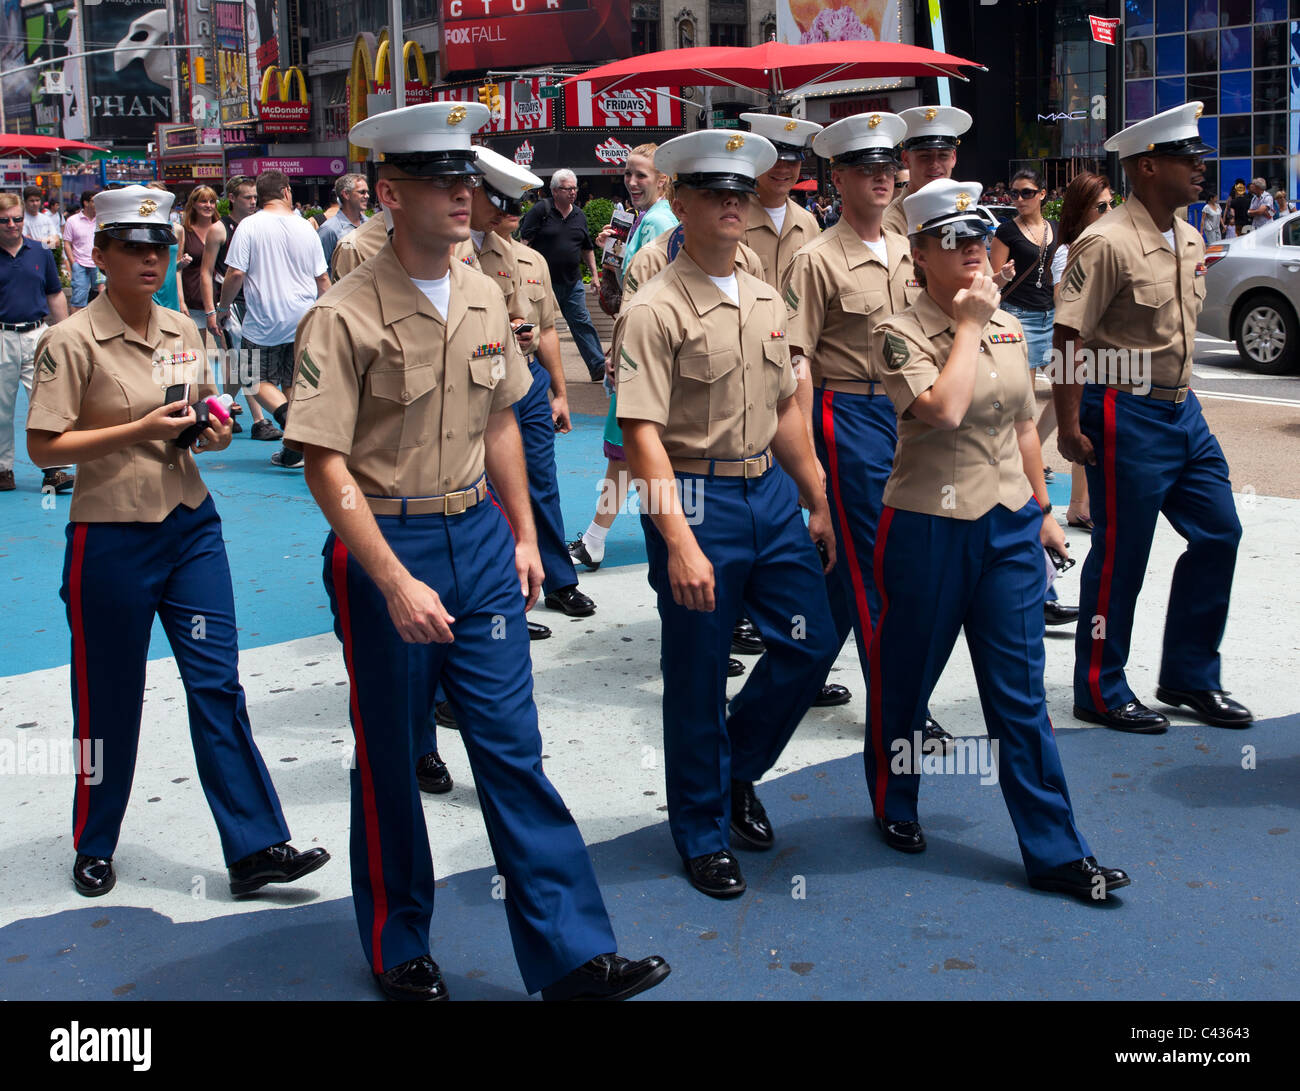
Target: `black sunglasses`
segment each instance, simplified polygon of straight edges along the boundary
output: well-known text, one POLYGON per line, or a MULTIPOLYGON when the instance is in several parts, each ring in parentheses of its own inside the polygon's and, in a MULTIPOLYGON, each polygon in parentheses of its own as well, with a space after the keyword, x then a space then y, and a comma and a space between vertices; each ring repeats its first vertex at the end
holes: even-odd
POLYGON ((0 217, 0 223, 5 224, 21 224, 25 221, 23 217, 19 216, 20 217, 0 217))
POLYGON ((1102 201, 1098 201, 1095 207, 1098 214, 1103 214, 1107 212, 1111 206, 1108 202, 1102 201))
POLYGON ((392 178, 388 181, 399 182, 413 182, 426 183, 443 190, 451 190, 462 184, 470 189, 478 189, 482 184, 482 176, 478 174, 453 174, 422 177, 392 178))
POLYGON ((1027 200, 1037 196, 1041 191, 1037 189, 1028 188, 1024 189, 1012 189, 1009 191, 1012 196, 1027 200))
POLYGON ((907 187, 908 182, 902 181, 895 181, 895 189, 902 189, 907 187))

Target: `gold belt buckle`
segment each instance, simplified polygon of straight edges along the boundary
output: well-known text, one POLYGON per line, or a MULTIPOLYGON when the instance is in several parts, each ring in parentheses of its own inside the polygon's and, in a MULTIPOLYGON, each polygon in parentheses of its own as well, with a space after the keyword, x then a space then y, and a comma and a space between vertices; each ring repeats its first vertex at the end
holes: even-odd
POLYGON ((765 456, 761 456, 757 458, 744 461, 744 476, 746 479, 755 478, 762 475, 766 468, 765 460, 765 456))
POLYGON ((466 492, 463 490, 455 493, 447 494, 444 498, 444 515, 454 515, 463 513, 466 509, 466 492))
POLYGON ((1178 389, 1173 400, 1175 404, 1181 404, 1186 400, 1190 387, 1185 385, 1178 389))

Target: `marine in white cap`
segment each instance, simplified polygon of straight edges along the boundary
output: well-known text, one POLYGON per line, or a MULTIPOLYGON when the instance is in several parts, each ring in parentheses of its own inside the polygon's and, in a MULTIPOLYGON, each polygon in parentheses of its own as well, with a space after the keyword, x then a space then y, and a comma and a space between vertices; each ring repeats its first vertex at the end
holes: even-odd
MULTIPOLYGON (((812 150, 829 162, 831 178, 844 203, 841 219, 795 254, 781 286, 789 313, 788 340, 799 385, 798 397, 826 482, 840 559, 826 579, 839 645, 854 630, 865 681, 867 652, 880 603, 874 587, 871 560, 884 486, 892 465, 896 436, 894 412, 864 346, 876 324, 914 301, 921 292, 906 237, 882 230, 881 216, 894 195, 894 179, 899 163, 897 147, 907 128, 900 116, 885 112, 866 112, 837 121, 813 137, 812 150)), ((928 717, 924 737, 942 744, 952 737, 928 717)), ((845 702, 850 697, 846 687, 836 686, 845 702)))
POLYGON ((254 740, 239 675, 234 600, 220 516, 199 472, 196 453, 222 451, 231 442, 230 418, 207 379, 205 346, 191 317, 154 303, 176 241, 169 219, 172 193, 130 185, 98 194, 92 259, 107 276, 106 289, 85 308, 46 331, 35 347, 35 380, 27 422, 29 455, 37 466, 79 464, 71 505, 62 595, 72 633, 72 715, 76 737, 88 747, 96 739, 104 757, 95 777, 78 777, 73 803, 74 889, 84 897, 106 896, 117 882, 113 861, 129 798, 138 748, 151 627, 160 619, 179 665, 200 781, 218 829, 233 896, 301 878, 330 859, 320 846, 301 853, 288 844, 289 831, 274 787, 254 740))
POLYGON ((1099 866, 1076 826, 1047 708, 1044 685, 1044 547, 1066 554, 1063 530, 1051 516, 1034 418, 1035 400, 1024 334, 1017 319, 998 308, 999 293, 984 269, 986 222, 977 212, 980 184, 940 178, 903 201, 914 255, 926 289, 911 306, 874 327, 870 350, 898 417, 899 440, 873 556, 883 606, 870 651, 871 705, 865 766, 876 819, 887 845, 905 854, 925 852, 926 841, 918 814, 925 706, 960 634, 965 631, 989 735, 999 746, 999 783, 1011 818, 1030 885, 1093 902, 1130 883, 1124 871, 1099 866))
POLYGON ((761 850, 771 847, 775 836, 752 785, 770 769, 819 690, 836 650, 822 572, 834 563, 835 545, 826 500, 798 405, 787 345, 785 307, 774 287, 735 268, 735 251, 745 232, 747 197, 778 155, 770 141, 752 133, 706 130, 672 139, 657 149, 654 167, 677 178, 673 209, 684 228, 683 248, 661 273, 641 287, 621 318, 612 352, 618 368, 618 416, 631 475, 643 485, 642 522, 661 621, 667 799, 670 830, 691 883, 706 895, 726 898, 744 893, 745 883, 731 845, 761 850), (765 658, 729 705, 725 689, 733 621, 747 606, 767 647, 765 658), (799 509, 799 493, 811 509, 807 528, 799 509), (825 548, 824 565, 813 542, 825 548))
POLYGON ((322 297, 298 327, 293 407, 285 437, 304 445, 306 480, 333 529, 325 545, 325 581, 349 677, 357 759, 352 774, 351 878, 359 933, 378 986, 393 1000, 441 1000, 448 994, 429 947, 435 880, 413 763, 440 683, 457 714, 506 895, 505 909, 525 988, 549 999, 618 999, 654 985, 669 973, 663 959, 621 960, 581 834, 542 769, 525 611, 536 600, 542 577, 519 431, 512 408, 532 383, 510 328, 505 302, 483 274, 451 258, 451 247, 469 237, 471 197, 481 180, 470 138, 489 119, 486 106, 443 102, 396 110, 354 126, 349 141, 382 154, 375 193, 395 221, 391 241, 322 297))
POLYGON ((1135 604, 1144 577, 1157 516, 1163 513, 1189 543, 1172 576, 1156 699, 1217 727, 1239 728, 1252 722, 1250 711, 1222 691, 1219 646, 1226 624, 1240 528, 1222 448, 1209 430, 1190 385, 1197 320, 1205 297, 1204 240, 1175 210, 1201 199, 1206 155, 1214 150, 1199 135, 1202 103, 1193 101, 1129 126, 1106 141, 1106 149, 1119 155, 1133 194, 1119 208, 1101 217, 1072 244, 1055 315, 1054 348, 1065 365, 1053 376, 1062 454, 1085 467, 1092 501, 1094 544, 1082 572, 1080 613, 1094 623, 1077 627, 1074 687, 1075 717, 1123 731, 1158 734, 1168 728, 1168 717, 1138 701, 1125 676, 1135 604), (1090 377, 1077 371, 1091 357, 1094 364, 1090 377))
POLYGON ((919 191, 936 179, 951 178, 957 164, 957 151, 962 135, 969 131, 973 120, 965 110, 946 106, 924 106, 905 109, 898 115, 906 125, 906 133, 902 140, 902 166, 910 172, 908 187, 898 194, 885 213, 883 222, 886 229, 905 235, 909 232, 902 213, 902 199, 919 191))
POLYGON ((792 187, 799 181, 803 163, 810 153, 811 140, 823 129, 819 124, 779 115, 744 113, 739 118, 749 125, 751 131, 769 140, 777 152, 776 162, 756 178, 756 193, 749 203, 747 228, 743 242, 761 256, 765 279, 772 287, 779 289, 782 278, 795 252, 818 234, 820 228, 814 215, 790 197, 792 187))

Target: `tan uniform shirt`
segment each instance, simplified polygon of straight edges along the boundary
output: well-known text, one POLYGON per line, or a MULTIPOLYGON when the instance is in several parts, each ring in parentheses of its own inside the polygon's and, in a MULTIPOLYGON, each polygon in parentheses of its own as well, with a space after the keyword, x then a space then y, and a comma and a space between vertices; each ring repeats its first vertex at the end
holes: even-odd
POLYGON ((533 323, 539 332, 554 329, 558 305, 554 294, 548 265, 542 255, 524 243, 510 239, 520 292, 526 304, 525 321, 533 323))
POLYGON ((484 432, 490 414, 509 408, 527 392, 533 380, 511 333, 504 303, 483 275, 452 260, 449 313, 444 320, 412 281, 390 246, 320 298, 300 323, 295 344, 296 370, 285 438, 344 453, 350 471, 366 495, 401 497, 441 495, 473 485, 484 472, 484 432))
POLYGON ((764 270, 763 278, 771 287, 779 289, 786 270, 795 253, 819 234, 820 229, 814 215, 787 198, 785 216, 779 237, 774 223, 756 195, 750 197, 749 218, 743 241, 758 254, 764 270))
POLYGON ((905 237, 909 234, 903 209, 903 198, 910 194, 910 190, 905 189, 887 205, 882 217, 882 226, 884 230, 903 235, 905 237))
POLYGON ((527 302, 523 297, 513 254, 512 243, 502 238, 494 232, 489 231, 485 233, 481 250, 475 247, 472 237, 454 246, 452 250, 453 258, 478 270, 493 280, 501 290, 506 300, 510 318, 518 320, 524 319, 527 309, 527 302))
MULTIPOLYGON (((207 383, 206 353, 194 321, 179 313, 153 304, 145 339, 125 325, 105 292, 83 310, 47 330, 36 346, 35 375, 27 422, 28 429, 60 434, 72 430, 88 430, 131 423, 164 405, 167 386, 191 383, 190 403, 218 391, 207 383)), ((79 464, 69 513, 72 522, 161 522, 180 504, 195 510, 208 496, 191 451, 179 449, 168 440, 148 440, 79 464)))
POLYGON ((950 354, 957 324, 924 292, 915 305, 877 325, 871 339, 871 351, 887 391, 899 415, 898 440, 893 467, 882 501, 892 507, 931 515, 971 520, 981 517, 998 504, 1019 511, 1033 494, 1024 470, 1014 422, 1034 420, 1035 400, 1024 334, 1018 319, 1001 310, 996 311, 982 332, 972 403, 957 430, 935 429, 907 411, 915 399, 933 385, 950 354))
POLYGON ((796 385, 785 337, 786 312, 777 292, 766 283, 743 272, 736 272, 739 306, 731 302, 682 249, 664 273, 644 285, 622 319, 612 352, 618 363, 618 416, 621 425, 628 420, 647 420, 663 425, 662 441, 669 458, 743 459, 763 454, 776 432, 778 402, 795 394, 796 385))
POLYGON ((360 226, 343 237, 336 246, 331 259, 331 276, 336 281, 344 277, 364 261, 375 256, 383 247, 387 241, 386 221, 382 212, 378 212, 360 226))
MULTIPOLYGON (((621 310, 625 310, 632 296, 645 284, 669 265, 668 252, 669 241, 676 227, 661 234, 636 252, 624 273, 622 284, 623 298, 621 310)), ((737 247, 735 262, 736 268, 763 280, 762 263, 760 257, 742 241, 737 247)))
POLYGON ((1090 227, 1071 246, 1055 316, 1055 324, 1078 330, 1082 345, 1095 353, 1094 381, 1109 384, 1150 382, 1159 387, 1180 387, 1190 382, 1197 320, 1205 297, 1204 242, 1197 231, 1176 217, 1173 224, 1178 252, 1177 257, 1141 202, 1135 196, 1090 227))
POLYGON ((884 265, 843 218, 796 253, 785 276, 782 293, 790 315, 786 336, 792 355, 801 353, 810 360, 814 386, 828 379, 864 382, 881 380, 867 347, 872 329, 887 316, 901 312, 924 292, 914 271, 908 239, 892 233, 884 233, 889 266, 884 265))

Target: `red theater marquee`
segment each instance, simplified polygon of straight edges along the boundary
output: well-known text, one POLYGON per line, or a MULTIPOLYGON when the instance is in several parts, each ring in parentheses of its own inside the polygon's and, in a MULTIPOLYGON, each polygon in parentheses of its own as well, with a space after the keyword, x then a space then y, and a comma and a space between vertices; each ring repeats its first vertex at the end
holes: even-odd
POLYGON ((600 61, 630 56, 630 5, 624 0, 443 0, 444 64, 447 71, 464 71, 527 66, 555 61, 558 56, 568 62, 600 61))

